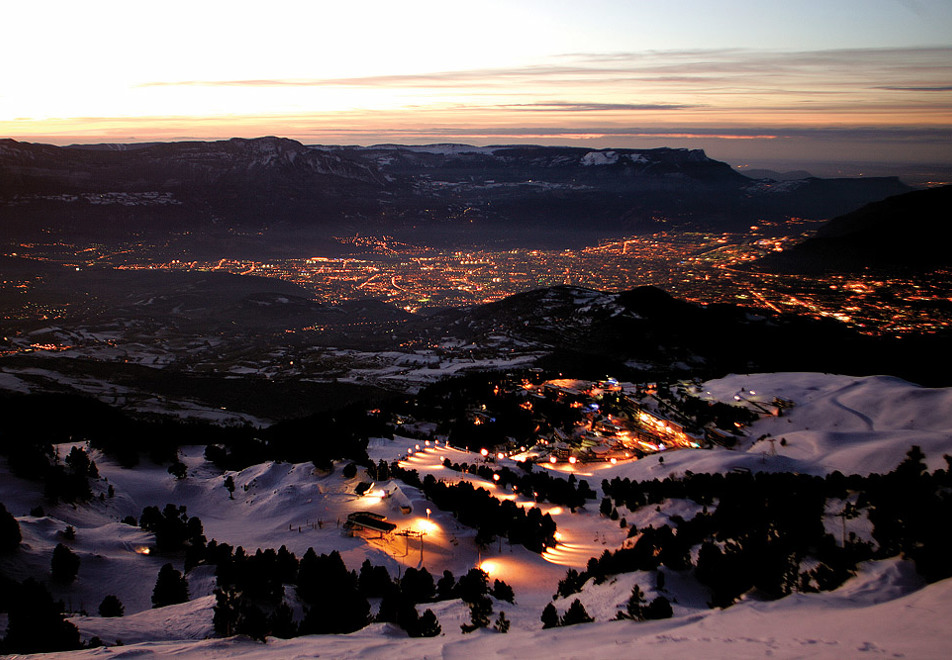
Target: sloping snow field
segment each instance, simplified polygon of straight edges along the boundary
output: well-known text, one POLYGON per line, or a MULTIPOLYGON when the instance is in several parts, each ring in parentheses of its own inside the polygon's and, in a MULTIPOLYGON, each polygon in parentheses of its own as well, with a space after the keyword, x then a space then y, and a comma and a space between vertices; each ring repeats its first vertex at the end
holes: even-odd
MULTIPOLYGON (((665 590, 661 593, 648 573, 623 574, 577 594, 597 623, 542 630, 539 617, 568 567, 583 568, 589 557, 623 545, 627 531, 598 513, 598 499, 574 513, 544 502, 538 506, 554 516, 563 539, 543 557, 503 542, 478 555, 473 530, 458 526, 451 514, 435 509, 417 490, 396 481, 376 485, 394 492, 392 498, 355 497, 354 488, 366 475, 346 480, 339 470, 318 474, 310 464, 267 463, 225 474, 204 460, 201 447, 183 449, 188 478, 175 481, 163 466, 144 464, 129 471, 93 451, 102 479, 93 486, 96 495, 113 485, 116 496, 77 507, 59 504, 38 518, 26 514, 43 500, 39 486, 10 476, 1 462, 0 499, 17 517, 24 537, 19 552, 0 559, 13 578, 47 574, 53 546, 64 541, 82 558, 77 582, 52 590, 73 611, 94 615, 71 617, 85 641, 95 636, 114 646, 62 654, 71 657, 210 657, 456 658, 525 657, 529 658, 716 657, 870 657, 945 658, 952 647, 952 628, 945 623, 952 608, 952 580, 925 586, 908 562, 897 559, 865 563, 857 576, 832 593, 797 594, 771 603, 750 597, 725 610, 708 610, 705 590, 694 581, 666 569, 665 590), (311 546, 319 553, 338 549, 351 570, 367 558, 396 574, 409 566, 425 566, 434 576, 449 568, 457 577, 476 564, 514 587, 516 604, 493 601, 513 623, 507 636, 486 629, 463 636, 458 625, 468 620, 468 609, 458 600, 428 605, 441 621, 443 636, 416 640, 388 624, 375 624, 350 635, 302 637, 263 644, 244 638, 212 639, 213 574, 207 566, 189 573, 190 602, 151 610, 150 597, 160 565, 170 561, 181 570, 183 558, 140 554, 152 541, 151 534, 118 521, 128 515, 138 518, 145 506, 185 505, 189 515, 201 517, 207 538, 253 550, 284 545, 300 557, 311 546), (401 527, 426 532, 422 541, 349 538, 339 528, 350 512, 377 511, 401 527), (674 619, 641 623, 609 620, 623 607, 636 581, 650 598, 663 593, 673 602, 674 619), (126 607, 123 618, 95 617, 98 604, 106 594, 117 594, 126 607), (223 484, 229 473, 237 484, 232 500, 223 484), (67 524, 76 528, 75 541, 62 539, 67 524)), ((645 480, 688 471, 728 471, 735 467, 818 474, 887 472, 897 465, 913 443, 924 450, 930 470, 944 465, 943 453, 952 453, 952 389, 926 389, 889 377, 856 378, 823 374, 790 373, 737 375, 701 384, 698 395, 754 406, 781 398, 796 404, 780 417, 764 416, 747 430, 748 438, 735 449, 683 450, 626 464, 576 465, 575 474, 597 490, 602 479, 617 476, 645 480)), ((434 443, 415 449, 420 440, 373 440, 369 451, 373 460, 402 458, 403 465, 451 482, 466 478, 496 492, 496 485, 443 468, 442 460, 478 462, 479 456, 434 443)), ((664 524, 672 515, 691 517, 699 508, 692 501, 670 501, 624 514, 636 526, 664 524)), ((555 606, 563 613, 569 602, 559 599, 555 606)), ((499 497, 514 498, 512 493, 493 492, 499 497)))

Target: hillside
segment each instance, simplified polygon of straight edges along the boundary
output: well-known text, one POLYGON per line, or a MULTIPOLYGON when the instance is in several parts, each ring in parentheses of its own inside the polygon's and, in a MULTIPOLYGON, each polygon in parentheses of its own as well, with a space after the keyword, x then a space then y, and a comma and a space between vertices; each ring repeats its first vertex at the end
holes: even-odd
POLYGON ((952 206, 952 185, 907 193, 869 204, 853 212, 834 218, 820 228, 815 236, 789 250, 760 259, 753 267, 764 271, 811 273, 835 271, 846 272, 868 269, 922 271, 952 265, 952 257, 945 247, 952 238, 952 223, 949 219, 949 210, 952 206))
POLYGON ((700 305, 680 300, 654 287, 640 287, 620 293, 600 292, 580 287, 558 286, 516 294, 497 302, 435 315, 426 319, 431 337, 455 337, 477 345, 516 349, 533 345, 549 353, 540 363, 555 370, 579 373, 595 379, 609 372, 649 378, 690 374, 718 375, 731 372, 806 369, 860 374, 891 373, 924 384, 945 384, 951 366, 937 348, 942 342, 937 338, 912 338, 907 341, 863 336, 831 320, 821 321, 731 305, 700 305))
MULTIPOLYGON (((188 573, 190 602, 152 609, 149 601, 158 568, 168 560, 181 569, 182 555, 141 554, 141 548, 155 544, 151 534, 116 520, 171 501, 202 519, 206 536, 247 549, 285 545, 299 557, 309 546, 322 553, 338 549, 349 569, 367 558, 394 573, 425 565, 435 576, 446 568, 459 575, 477 560, 476 530, 460 526, 451 513, 437 508, 417 489, 400 482, 381 482, 381 488, 397 487, 401 495, 388 499, 357 499, 352 493, 363 472, 348 480, 339 468, 331 473, 315 471, 311 464, 266 463, 227 473, 205 460, 198 446, 181 451, 188 476, 175 480, 161 464, 122 468, 100 452, 91 452, 102 477, 93 484, 94 494, 113 486, 115 495, 78 505, 44 503, 37 485, 7 474, 6 459, 0 459, 0 500, 15 514, 24 538, 19 550, 0 558, 2 571, 13 578, 47 574, 52 548, 66 542, 81 559, 78 579, 70 585, 53 585, 54 595, 91 614, 71 616, 85 640, 97 635, 108 644, 119 638, 127 645, 108 652, 155 656, 268 658, 318 654, 336 657, 455 656, 466 653, 551 657, 554 644, 560 657, 605 657, 623 654, 679 657, 691 653, 837 658, 867 652, 928 658, 941 657, 952 638, 940 618, 952 601, 949 579, 926 585, 910 562, 895 558, 864 562, 852 578, 831 592, 794 594, 772 601, 751 592, 727 609, 708 609, 706 590, 687 573, 662 568, 666 585, 660 588, 652 571, 627 572, 601 584, 587 583, 578 594, 554 601, 562 612, 577 596, 597 623, 543 630, 538 617, 568 567, 584 569, 588 558, 626 545, 626 532, 591 505, 575 510, 538 504, 557 520, 561 544, 541 555, 500 542, 484 548, 479 556, 492 578, 504 580, 515 589, 515 605, 493 599, 495 611, 505 610, 513 628, 506 637, 489 629, 461 635, 459 624, 467 620, 467 608, 457 599, 427 604, 438 616, 444 634, 433 639, 410 639, 393 624, 376 623, 356 633, 268 640, 266 645, 245 638, 211 639, 214 579, 211 566, 198 566, 188 573), (358 509, 378 512, 399 525, 426 528, 425 549, 412 542, 342 537, 338 522, 358 509), (640 623, 612 620, 637 582, 651 598, 662 593, 673 602, 674 618, 640 623), (108 592, 118 594, 125 606, 124 618, 95 617, 95 607, 108 592), (230 475, 236 486, 233 499, 222 483, 230 475), (75 540, 66 540, 61 532, 68 524, 75 528, 75 540), (26 515, 37 503, 46 506, 42 515, 26 515)), ((729 473, 745 466, 754 472, 796 471, 809 474, 886 472, 897 466, 913 443, 922 447, 929 470, 945 466, 941 455, 952 452, 952 429, 942 412, 952 406, 952 390, 921 388, 891 377, 854 378, 824 374, 787 373, 737 375, 697 385, 697 394, 730 403, 741 393, 744 406, 781 397, 794 404, 782 417, 767 416, 754 423, 737 449, 683 450, 632 462, 591 464, 548 471, 551 476, 586 478, 592 484, 615 477, 644 480, 699 473, 729 473), (768 433, 786 440, 778 447, 756 439, 768 433)), ((420 441, 398 437, 371 441, 372 460, 401 459, 401 465, 443 480, 463 479, 492 490, 495 485, 480 477, 452 472, 441 460, 476 462, 478 455, 433 444, 408 457, 406 445, 420 441)), ((641 530, 695 515, 702 507, 686 499, 666 499, 658 504, 622 511, 629 524, 641 530)), ((868 538, 870 523, 863 515, 841 523, 861 538, 868 538)), ((839 538, 838 504, 830 502, 824 524, 839 538)), ((100 649, 55 656, 73 658, 102 656, 100 649)), ((494 467, 514 467, 516 456, 500 460, 494 467)), ((535 504, 517 495, 521 506, 535 504)))

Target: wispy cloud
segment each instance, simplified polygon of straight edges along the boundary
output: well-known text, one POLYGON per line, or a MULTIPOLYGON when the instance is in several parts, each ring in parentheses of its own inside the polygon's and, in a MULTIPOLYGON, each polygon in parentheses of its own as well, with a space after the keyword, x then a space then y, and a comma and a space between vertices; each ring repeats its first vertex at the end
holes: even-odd
POLYGON ((945 92, 952 91, 952 85, 947 86, 936 86, 932 87, 920 86, 878 86, 874 89, 896 91, 925 92, 945 92))
POLYGON ((504 110, 551 112, 593 112, 616 111, 647 111, 680 110, 691 108, 702 107, 697 105, 681 104, 669 104, 663 103, 651 104, 602 103, 542 102, 536 103, 512 104, 501 104, 493 107, 504 110))
POLYGON ((770 127, 747 127, 713 126, 707 127, 685 126, 651 127, 630 126, 624 127, 590 125, 585 126, 539 127, 506 126, 502 127, 405 127, 376 129, 366 128, 334 129, 337 134, 359 136, 370 134, 385 136, 396 141, 410 139, 430 139, 437 141, 468 139, 544 139, 561 138, 575 140, 597 138, 630 138, 748 140, 799 140, 847 142, 876 140, 909 143, 930 143, 952 140, 952 129, 903 128, 805 128, 776 130, 770 127))
MULTIPOLYGON (((701 145, 747 151, 761 145, 803 153, 825 150, 837 157, 871 143, 891 158, 925 158, 945 162, 952 139, 951 48, 882 48, 789 52, 725 49, 569 54, 535 65, 347 77, 163 80, 139 86, 129 94, 139 101, 140 116, 67 118, 57 125, 46 121, 48 135, 145 135, 166 139, 198 135, 208 138, 280 134, 314 143, 337 144, 468 142, 480 144, 527 143, 621 146, 701 145), (161 106, 170 116, 146 117, 161 106), (226 115, 217 114, 223 106, 236 108, 226 115), (69 122, 81 127, 66 133, 69 122)), ((0 121, 0 134, 28 135, 32 121, 15 126, 0 121)))
POLYGON ((609 81, 649 82, 677 84, 695 84, 717 82, 722 75, 726 81, 749 75, 764 78, 789 75, 816 80, 827 80, 840 74, 889 76, 900 72, 948 78, 948 62, 952 60, 952 47, 929 48, 876 48, 786 52, 733 49, 666 51, 594 54, 568 54, 547 65, 426 72, 406 74, 332 78, 298 79, 269 78, 260 79, 159 81, 143 83, 141 87, 185 86, 258 87, 381 87, 402 88, 458 86, 488 86, 525 81, 548 84, 554 81, 594 82, 609 81))
POLYGON ((952 47, 874 48, 789 52, 724 49, 574 54, 557 57, 538 65, 339 78, 288 79, 278 78, 160 81, 145 84, 157 94, 164 88, 206 87, 239 91, 274 90, 273 96, 259 96, 262 102, 273 97, 285 100, 285 109, 314 107, 315 113, 327 113, 328 103, 339 109, 420 114, 419 121, 473 125, 498 125, 501 113, 513 114, 510 124, 543 125, 561 115, 612 117, 615 125, 625 122, 669 123, 692 126, 754 124, 772 127, 835 125, 880 126, 917 124, 947 125, 952 111, 949 76, 952 47))

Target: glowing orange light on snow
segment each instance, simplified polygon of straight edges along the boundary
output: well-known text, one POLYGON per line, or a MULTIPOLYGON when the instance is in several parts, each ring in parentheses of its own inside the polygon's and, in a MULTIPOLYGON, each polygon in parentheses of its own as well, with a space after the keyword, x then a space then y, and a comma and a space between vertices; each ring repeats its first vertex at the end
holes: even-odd
POLYGON ((485 560, 478 566, 481 570, 490 575, 499 570, 499 566, 498 563, 491 560, 485 560))

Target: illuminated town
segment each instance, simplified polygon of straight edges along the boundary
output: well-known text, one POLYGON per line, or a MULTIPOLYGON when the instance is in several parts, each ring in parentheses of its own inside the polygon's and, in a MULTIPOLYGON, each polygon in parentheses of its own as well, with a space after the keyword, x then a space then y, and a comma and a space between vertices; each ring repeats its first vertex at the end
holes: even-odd
MULTIPOLYGON (((57 262, 76 268, 114 267, 133 270, 215 271, 284 279, 306 288, 318 302, 335 302, 372 298, 388 302, 409 312, 445 307, 459 307, 493 302, 516 293, 543 287, 570 284, 614 293, 644 285, 658 286, 677 297, 703 304, 723 303, 835 319, 869 335, 897 335, 938 332, 952 325, 952 294, 948 286, 951 274, 947 269, 905 276, 872 273, 812 275, 758 273, 743 266, 767 253, 784 250, 810 232, 778 237, 775 227, 754 227, 747 233, 662 232, 604 241, 597 245, 576 249, 444 250, 402 243, 389 237, 340 237, 342 255, 303 258, 190 260, 186 258, 157 261, 144 255, 162 252, 161 246, 138 245, 110 250, 96 246, 75 246, 58 243, 20 245, 5 253, 57 262)), ((19 318, 58 318, 67 312, 62 306, 50 305, 31 297, 15 314, 19 318)), ((26 294, 38 276, 0 283, 1 289, 26 294)))

